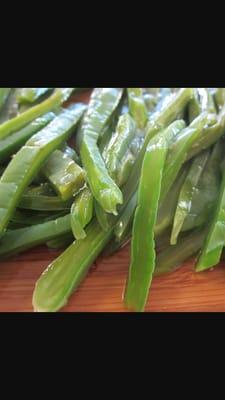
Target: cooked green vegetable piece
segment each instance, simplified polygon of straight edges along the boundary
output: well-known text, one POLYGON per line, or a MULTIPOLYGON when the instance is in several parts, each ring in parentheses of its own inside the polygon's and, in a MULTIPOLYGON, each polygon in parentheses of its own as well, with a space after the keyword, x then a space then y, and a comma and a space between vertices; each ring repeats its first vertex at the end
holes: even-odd
POLYGON ((138 185, 142 164, 146 149, 151 138, 157 134, 163 127, 169 125, 184 108, 191 99, 193 95, 193 89, 189 88, 183 88, 176 93, 170 97, 169 101, 164 105, 162 109, 154 114, 150 120, 146 128, 146 132, 144 142, 127 181, 123 187, 123 191, 124 203, 126 204, 127 202, 136 190, 138 185))
POLYGON ((118 170, 117 174, 117 178, 116 180, 119 187, 121 187, 125 184, 128 179, 132 169, 135 162, 136 158, 131 152, 129 148, 127 152, 124 156, 121 161, 120 167, 118 170))
POLYGON ((190 123, 201 114, 201 107, 198 90, 196 89, 194 89, 194 95, 193 99, 189 102, 188 111, 188 119, 190 123))
POLYGON ((212 116, 212 120, 210 122, 208 126, 204 127, 198 139, 193 144, 190 150, 187 155, 187 160, 191 159, 192 158, 198 154, 203 150, 207 149, 212 145, 216 143, 224 133, 225 131, 225 105, 224 105, 217 117, 216 123, 214 120, 214 116, 212 116))
POLYGON ((86 232, 85 234, 84 228, 88 225, 92 218, 93 212, 93 196, 91 192, 88 187, 85 187, 75 198, 74 202, 71 208, 71 223, 72 231, 74 236, 77 240, 86 238, 86 232))
POLYGON ((37 99, 32 102, 28 102, 24 101, 19 102, 18 99, 19 94, 18 94, 20 91, 20 89, 17 89, 16 93, 18 106, 18 114, 24 113, 24 112, 33 107, 39 104, 44 101, 48 98, 49 98, 52 93, 53 93, 54 89, 49 89, 48 91, 37 97, 37 99))
POLYGON ((217 107, 218 111, 220 111, 224 105, 225 103, 225 88, 217 88, 215 94, 214 93, 215 100, 217 107))
MULTIPOLYGON (((186 164, 181 170, 174 184, 171 188, 162 204, 160 206, 158 211, 157 220, 154 229, 155 236, 158 238, 172 223, 180 191, 188 171, 186 164)), ((117 223, 114 230, 115 237, 116 242, 120 242, 125 235, 129 227, 132 223, 137 202, 137 193, 136 191, 129 201, 126 208, 117 223)))
POLYGON ((115 134, 113 134, 110 141, 105 154, 104 161, 105 159, 105 164, 112 179, 117 183, 117 176, 120 165, 121 160, 127 151, 128 148, 135 136, 136 129, 136 125, 132 117, 128 113, 123 115, 119 119, 115 134))
POLYGON ((103 252, 102 253, 103 256, 109 256, 115 253, 129 244, 131 240, 132 234, 132 224, 131 224, 124 235, 121 239, 121 241, 116 241, 114 236, 111 240, 106 246, 103 252))
POLYGON ((57 311, 67 303, 69 297, 72 293, 79 285, 86 275, 90 266, 103 249, 112 236, 113 227, 107 232, 103 231, 94 219, 87 228, 87 236, 82 240, 76 241, 69 247, 45 270, 36 283, 33 295, 33 303, 34 311, 41 312, 53 312, 57 311))
POLYGON ((85 179, 86 175, 84 170, 69 157, 66 154, 59 150, 55 150, 50 156, 42 168, 42 172, 45 177, 51 184, 57 193, 64 202, 70 199, 83 187, 85 183, 85 179))
MULTIPOLYGON (((156 106, 154 112, 158 112, 168 104, 171 100, 174 94, 174 92, 170 89, 172 88, 160 88, 160 89, 157 96, 158 97, 158 101, 156 106)), ((180 113, 178 115, 180 118, 180 113)))
MULTIPOLYGON (((93 196, 88 186, 85 190, 84 199, 81 201, 84 201, 84 207, 89 209, 89 215, 88 219, 81 216, 79 216, 79 212, 83 212, 83 208, 79 206, 76 209, 78 214, 78 218, 80 222, 78 228, 80 233, 78 233, 78 238, 76 232, 76 226, 74 232, 74 236, 79 239, 86 236, 84 228, 90 221, 92 217, 90 213, 94 211, 95 207, 96 214, 101 226, 105 229, 106 227, 105 222, 108 228, 108 220, 110 217, 110 215, 106 213, 98 203, 94 201, 93 196), (90 201, 96 205, 94 206, 88 204, 90 201), (81 221, 83 221, 83 225, 80 225, 81 221)), ((116 129, 118 113, 118 109, 120 109, 120 106, 118 106, 111 116, 110 120, 107 124, 103 129, 101 133, 101 136, 99 140, 99 148, 103 158, 106 156, 109 142, 114 131, 116 129)), ((81 141, 81 129, 78 132, 79 137, 79 141, 81 141)), ((74 203, 78 202, 79 204, 80 200, 75 199, 74 203)), ((73 223, 76 224, 76 221, 73 223)))
POLYGON ((16 100, 16 90, 15 88, 11 88, 11 90, 0 112, 0 124, 14 117, 18 114, 18 104, 16 100))
POLYGON ((118 168, 116 183, 117 183, 119 187, 121 187, 126 183, 128 179, 135 162, 138 155, 143 145, 144 141, 144 137, 140 136, 141 135, 136 135, 132 142, 127 150, 126 154, 124 156, 121 160, 120 164, 120 168, 118 168))
POLYGON ((196 255, 200 249, 204 241, 205 237, 207 233, 207 230, 199 230, 189 233, 183 237, 179 239, 178 243, 174 246, 170 246, 157 255, 156 262, 156 266, 154 275, 157 276, 162 274, 171 272, 178 268, 185 261, 190 257, 196 255))
POLYGON ((117 205, 122 204, 123 200, 121 191, 111 178, 108 173, 97 145, 97 143, 100 133, 109 120, 111 115, 118 105, 123 93, 122 89, 116 88, 104 88, 102 89, 95 89, 91 97, 87 112, 84 117, 82 126, 83 134, 83 140, 81 146, 81 157, 83 165, 87 173, 87 179, 91 190, 96 200, 98 201, 105 211, 117 215, 117 205))
POLYGON ((50 249, 62 249, 68 247, 74 240, 74 238, 72 234, 70 232, 69 234, 63 235, 60 237, 55 239, 49 240, 51 241, 46 242, 47 247, 50 249))
POLYGON ((185 124, 184 121, 176 121, 167 128, 151 139, 146 151, 142 167, 138 194, 137 207, 135 211, 132 235, 131 260, 124 299, 126 306, 134 311, 143 311, 147 300, 150 287, 155 266, 155 249, 154 230, 157 218, 163 172, 169 145, 183 128, 185 124))
POLYGON ((18 89, 17 94, 17 100, 19 104, 24 103, 33 103, 42 96, 47 93, 52 89, 50 88, 21 88, 23 89, 18 89))
POLYGON ((197 187, 203 171, 210 154, 210 150, 206 150, 201 153, 195 158, 190 166, 189 171, 187 175, 184 183, 181 189, 174 218, 173 227, 171 235, 171 245, 176 244, 178 236, 181 230, 185 220, 187 216, 191 209, 194 194, 196 193, 197 187))
POLYGON ((3 173, 5 169, 5 167, 1 166, 0 167, 0 178, 3 173))
POLYGON ((98 146, 103 158, 104 161, 105 157, 105 152, 107 151, 108 145, 114 132, 116 129, 118 121, 119 116, 123 114, 122 110, 124 110, 125 109, 123 105, 123 101, 122 99, 118 106, 112 114, 109 120, 100 133, 100 135, 98 141, 98 146))
POLYGON ((134 119, 139 129, 144 129, 147 123, 148 119, 148 112, 144 99, 143 94, 143 90, 140 88, 128 88, 127 90, 128 94, 129 108, 130 113, 134 119))
POLYGON ((78 164, 80 165, 80 159, 78 155, 74 149, 66 144, 67 145, 63 145, 62 148, 63 153, 73 160, 78 164))
POLYGON ((190 103, 189 106, 189 121, 191 122, 196 118, 203 112, 206 111, 209 113, 216 113, 216 105, 215 105, 213 97, 211 93, 208 89, 204 88, 197 88, 199 89, 195 89, 195 95, 193 99, 190 103))
MULTIPOLYGON (((137 126, 135 122, 131 116, 127 113, 124 113, 119 119, 115 132, 112 136, 108 146, 104 149, 103 156, 107 168, 110 175, 114 180, 119 187, 126 182, 138 153, 138 148, 143 137, 139 136, 140 135, 136 136, 137 126), (136 151, 136 155, 132 154, 136 151)), ((102 229, 107 230, 111 224, 111 220, 112 216, 105 211, 97 201, 95 201, 95 210, 96 216, 100 225, 102 229)))
POLYGON ((98 146, 101 154, 104 160, 104 153, 106 150, 111 139, 112 135, 114 131, 112 124, 113 125, 112 121, 111 120, 103 129, 101 133, 102 136, 99 138, 98 142, 98 146))
POLYGON ((167 90, 168 89, 160 88, 144 88, 143 91, 144 95, 146 93, 152 94, 151 95, 157 96, 159 97, 160 96, 160 92, 163 90, 167 90))
MULTIPOLYGON (((103 232, 95 220, 87 227, 87 235, 85 239, 74 243, 56 260, 52 264, 42 275, 36 284, 35 290, 33 296, 33 306, 36 311, 56 311, 62 307, 67 301, 73 290, 77 288, 81 281, 87 273, 89 267, 105 246, 105 244, 112 238, 114 224, 108 232, 103 232)), ((160 127, 168 124, 174 120, 176 116, 185 106, 192 97, 193 89, 181 89, 171 100, 163 110, 157 116, 148 128, 147 134, 145 142, 127 183, 124 188, 125 201, 121 209, 125 208, 128 200, 132 196, 136 189, 139 178, 139 174, 146 148, 151 137, 159 131, 160 127), (156 126, 156 122, 160 125, 156 126)), ((116 224, 117 217, 114 221, 116 224)))
POLYGON ((39 224, 53 220, 63 216, 67 213, 68 214, 65 210, 51 213, 32 211, 25 211, 17 210, 14 214, 11 219, 12 222, 16 224, 20 224, 26 226, 30 226, 39 224))
POLYGON ((153 89, 149 88, 145 88, 144 90, 143 88, 143 96, 145 104, 149 113, 153 112, 160 98, 161 98, 160 93, 160 89, 158 88, 153 89))
POLYGON ((121 241, 123 236, 124 236, 126 231, 127 231, 128 227, 133 219, 135 211, 137 204, 137 200, 138 194, 139 193, 135 192, 129 201, 122 215, 119 219, 119 220, 115 226, 114 233, 117 242, 121 241))
POLYGON ((11 88, 0 88, 0 110, 1 110, 6 101, 6 100, 9 95, 11 88))
POLYGON ((223 143, 223 139, 221 139, 214 145, 197 187, 194 193, 192 201, 191 209, 183 224, 182 231, 186 231, 202 225, 209 220, 214 207, 218 198, 221 179, 220 167, 224 152, 223 149, 224 145, 223 143))
POLYGON ((32 137, 28 141, 15 156, 11 161, 0 179, 0 234, 4 232, 10 219, 21 199, 24 191, 31 182, 36 174, 53 151, 57 149, 64 141, 68 139, 73 132, 77 123, 81 117, 84 110, 84 106, 79 104, 69 111, 65 110, 60 113, 52 122, 32 137))
POLYGON ((20 149, 20 147, 24 145, 28 139, 54 119, 55 115, 54 113, 50 112, 36 119, 23 128, 9 136, 4 139, 0 140, 0 162, 3 162, 7 160, 15 153, 20 149))
POLYGON ((131 260, 125 294, 124 300, 127 307, 134 311, 143 311, 147 300, 155 265, 155 252, 154 227, 156 222, 163 170, 166 158, 168 148, 166 139, 162 136, 154 139, 149 143, 143 163, 140 181, 137 206, 134 217, 131 256, 131 260), (154 173, 150 174, 149 172, 154 170, 154 173))
POLYGON ((57 88, 50 97, 41 103, 37 105, 18 115, 10 120, 6 121, 0 125, 0 140, 8 136, 14 132, 17 131, 35 119, 52 110, 67 100, 74 90, 69 88, 61 89, 57 88))
MULTIPOLYGON (((179 94, 179 101, 177 96, 172 98, 168 104, 163 108, 162 113, 157 113, 153 120, 149 124, 146 130, 146 136, 144 141, 140 140, 140 141, 137 147, 136 143, 133 150, 133 153, 135 149, 136 151, 135 161, 137 158, 136 164, 134 167, 134 172, 130 168, 127 178, 128 181, 125 181, 123 190, 125 193, 126 199, 125 203, 129 201, 130 197, 134 194, 137 187, 141 165, 145 150, 148 142, 159 130, 161 124, 163 127, 164 122, 169 121, 169 118, 174 119, 173 110, 171 106, 172 102, 182 103, 183 99, 183 94, 185 93, 181 90, 179 94), (158 122, 159 126, 154 123, 154 121, 158 122), (171 116, 168 110, 172 111, 171 116), (130 174, 133 172, 134 176, 130 174), (133 176, 133 179, 129 176, 133 176)), ((99 205, 97 205, 97 214, 98 220, 102 228, 106 230, 109 225, 111 224, 110 217, 104 214, 103 210, 100 209, 99 205)), ((182 129, 186 125, 182 122, 182 129)), ((180 112, 180 108, 178 105, 178 112, 180 112)), ((186 95, 188 94, 186 91, 186 95)), ((180 123, 180 121, 177 122, 180 123)))
POLYGON ((223 177, 220 189, 219 199, 211 222, 209 226, 209 230, 202 250, 199 259, 197 263, 196 270, 198 272, 208 269, 214 266, 219 263, 225 243, 225 173, 223 173, 223 177))
POLYGON ((160 196, 160 204, 164 199, 177 176, 181 167, 186 160, 187 154, 193 143, 201 134, 201 132, 211 116, 206 113, 203 113, 198 117, 185 129, 181 133, 176 139, 169 152, 166 162, 162 183, 162 190, 160 196))
POLYGON ((4 236, 0 240, 0 257, 8 257, 41 244, 43 244, 50 240, 54 239, 68 233, 71 233, 70 219, 70 215, 66 215, 55 220, 32 226, 11 231, 7 231, 4 236))
POLYGON ((97 219, 99 224, 104 231, 107 231, 110 227, 113 219, 113 215, 106 213, 99 203, 95 200, 94 201, 94 207, 95 215, 97 219))
POLYGON ((20 202, 18 207, 22 209, 35 211, 50 212, 70 210, 73 200, 71 199, 67 201, 63 201, 59 196, 55 196, 55 192, 49 183, 43 183, 38 186, 31 186, 27 188, 23 194, 20 202))
POLYGON ((42 211, 46 211, 53 212, 63 210, 70 210, 72 202, 72 199, 71 199, 67 201, 63 201, 60 197, 56 196, 52 196, 33 194, 28 192, 23 194, 18 206, 21 209, 31 210, 42 211))
MULTIPOLYGON (((160 129, 160 127, 168 124, 170 120, 174 120, 176 117, 176 112, 180 113, 183 108, 187 102, 191 99, 193 93, 192 90, 186 89, 181 89, 177 94, 170 97, 170 101, 166 103, 161 111, 156 113, 153 118, 148 125, 146 129, 146 135, 144 141, 142 145, 141 150, 138 150, 138 154, 133 169, 132 169, 127 181, 125 183, 123 188, 124 200, 125 204, 127 204, 136 191, 139 179, 140 172, 147 145, 151 138, 155 136, 160 129)), ((178 121, 180 129, 184 128, 184 122, 178 121)), ((132 218, 133 212, 132 208, 128 207, 130 214, 130 218, 132 218)), ((121 230, 124 223, 122 219, 118 220, 122 223, 121 230)))
POLYGON ((34 196, 34 195, 39 196, 39 195, 48 196, 54 196, 55 198, 55 194, 54 190, 51 185, 47 182, 42 183, 37 186, 34 183, 33 181, 32 184, 25 190, 24 194, 34 196))
POLYGON ((157 217, 157 221, 154 229, 155 235, 157 238, 172 224, 173 220, 180 191, 186 177, 188 170, 188 166, 184 165, 174 183, 166 196, 164 201, 160 204, 157 217))
POLYGON ((208 89, 204 88, 199 88, 198 90, 200 101, 201 110, 202 112, 206 111, 210 113, 216 113, 216 108, 213 97, 211 93, 208 89))

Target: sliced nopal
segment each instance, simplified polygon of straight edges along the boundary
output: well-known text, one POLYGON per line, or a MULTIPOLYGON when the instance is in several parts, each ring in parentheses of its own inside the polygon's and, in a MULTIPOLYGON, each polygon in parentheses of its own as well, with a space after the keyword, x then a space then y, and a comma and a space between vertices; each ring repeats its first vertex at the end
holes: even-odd
POLYGON ((6 121, 0 125, 0 140, 8 136, 14 132, 20 129, 35 119, 52 110, 63 103, 69 98, 73 91, 74 90, 69 88, 61 89, 57 88, 51 96, 39 104, 35 106, 30 108, 24 112, 18 115, 11 119, 6 121))
POLYGON ((87 173, 87 180, 94 196, 106 212, 117 214, 117 205, 122 204, 123 200, 122 193, 109 174, 107 170, 99 149, 97 144, 100 134, 118 105, 122 97, 123 90, 119 88, 104 88, 102 89, 95 89, 92 94, 88 108, 84 117, 81 129, 83 133, 82 137, 81 152, 81 156, 82 162, 87 173))
POLYGON ((80 119, 84 111, 84 106, 81 104, 77 104, 74 108, 69 111, 65 110, 60 113, 52 122, 32 137, 20 150, 11 161, 1 177, 0 182, 0 233, 4 232, 9 222, 10 218, 18 204, 25 190, 51 153, 59 147, 64 141, 68 139, 73 132, 76 125, 80 119))

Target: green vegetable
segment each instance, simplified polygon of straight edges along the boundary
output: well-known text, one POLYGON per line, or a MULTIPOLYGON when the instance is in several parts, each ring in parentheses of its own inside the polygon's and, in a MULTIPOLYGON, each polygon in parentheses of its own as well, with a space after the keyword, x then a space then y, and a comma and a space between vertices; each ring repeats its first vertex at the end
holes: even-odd
POLYGON ((117 176, 116 180, 119 187, 121 187, 126 183, 128 179, 132 169, 135 162, 136 158, 131 152, 129 148, 127 152, 124 156, 121 161, 120 168, 118 169, 117 176))
POLYGON ((57 196, 36 195, 34 194, 24 193, 26 194, 23 194, 21 199, 18 205, 19 208, 28 210, 47 211, 53 212, 55 211, 66 210, 70 211, 72 199, 67 201, 63 201, 62 199, 57 196))
POLYGON ((202 112, 206 111, 210 113, 216 113, 216 109, 212 94, 211 93, 208 89, 204 88, 199 88, 198 91, 200 99, 200 103, 201 109, 202 112))
POLYGON ((26 226, 30 226, 39 224, 53 220, 54 220, 65 215, 66 211, 51 212, 50 214, 42 211, 43 212, 31 211, 25 211, 17 210, 12 217, 11 220, 13 223, 26 226))
POLYGON ((147 89, 143 90, 143 95, 144 101, 148 111, 148 113, 153 111, 155 108, 157 104, 158 100, 158 94, 156 93, 149 93, 147 89))
POLYGON ((59 196, 55 196, 54 190, 52 188, 48 183, 43 183, 38 186, 33 187, 31 186, 26 189, 23 194, 20 202, 18 206, 19 208, 28 210, 37 211, 47 212, 63 211, 67 210, 69 213, 72 203, 72 199, 65 201, 62 200, 59 196))
POLYGON ((128 91, 129 109, 130 113, 136 122, 139 129, 144 129, 147 123, 148 119, 148 111, 144 100, 142 88, 130 88, 126 90, 128 91))
POLYGON ((43 244, 50 240, 54 239, 63 235, 71 232, 70 219, 70 215, 66 215, 55 220, 32 226, 11 231, 7 231, 0 241, 0 256, 5 258, 21 252, 41 244, 43 244))
MULTIPOLYGON (((146 133, 145 137, 144 142, 136 160, 133 169, 132 169, 128 179, 123 188, 124 203, 127 204, 137 189, 141 167, 147 146, 151 138, 155 136, 160 129, 160 127, 168 124, 176 118, 176 113, 180 113, 183 108, 186 104, 192 97, 193 93, 193 89, 181 89, 177 94, 172 96, 169 101, 164 106, 161 111, 162 112, 157 112, 149 123, 146 129, 146 133)), ((132 218, 133 211, 130 207, 130 218, 132 218)), ((181 122, 180 128, 184 128, 183 122, 181 122)))
POLYGON ((207 222, 208 222, 219 194, 220 183, 221 179, 220 175, 220 168, 221 162, 223 158, 223 139, 220 139, 213 147, 208 160, 205 167, 200 180, 193 195, 191 207, 190 211, 185 220, 181 231, 185 231, 201 226, 207 222))
POLYGON ((110 214, 106 213, 99 203, 98 203, 95 199, 94 204, 95 215, 99 224, 104 231, 106 231, 110 228, 111 224, 112 221, 114 216, 113 216, 110 214))
POLYGON ((59 238, 53 239, 46 242, 47 247, 50 249, 62 249, 68 247, 73 242, 74 238, 72 234, 70 233, 68 233, 68 234, 60 236, 59 238))
POLYGON ((171 237, 171 243, 172 245, 176 244, 178 236, 181 230, 185 220, 187 216, 191 209, 193 197, 196 192, 198 184, 207 161, 209 157, 210 152, 207 150, 204 151, 198 156, 194 159, 190 166, 189 171, 182 187, 180 193, 176 210, 171 237))
POLYGON ((125 205, 129 200, 130 198, 137 189, 142 164, 145 154, 146 149, 151 138, 157 134, 161 129, 169 124, 176 119, 176 117, 184 108, 191 99, 193 95, 193 89, 188 88, 186 89, 181 89, 175 94, 170 97, 169 101, 165 104, 161 110, 154 114, 147 125, 145 137, 143 145, 139 153, 131 172, 127 181, 123 187, 123 196, 125 205))
MULTIPOLYGON (((181 187, 187 174, 187 166, 184 166, 181 171, 162 204, 160 206, 158 211, 157 220, 154 229, 155 235, 157 239, 172 223, 181 187)), ((129 227, 132 223, 137 202, 137 193, 136 191, 129 201, 126 208, 117 223, 114 230, 115 237, 117 242, 123 241, 123 237, 126 237, 129 227)))
POLYGON ((199 256, 195 270, 200 271, 213 267, 224 257, 225 233, 225 170, 224 147, 225 123, 225 88, 219 88, 143 88, 94 88, 88 106, 66 102, 77 88, 25 88, 19 89, 9 88, 4 99, 4 88, 0 88, 0 260, 40 244, 46 244, 50 250, 66 249, 42 274, 36 284, 33 296, 34 311, 54 312, 63 307, 86 275, 92 263, 100 253, 111 254, 131 242, 131 261, 123 300, 130 310, 144 311, 153 277, 176 269, 190 256, 199 256))
POLYGON ((217 107, 218 110, 220 111, 223 107, 225 103, 225 88, 217 88, 214 97, 215 95, 215 100, 217 107))
POLYGON ((72 133, 84 110, 83 105, 77 105, 74 110, 66 111, 68 110, 63 111, 48 125, 32 137, 20 150, 11 161, 1 177, 0 182, 0 234, 5 232, 10 219, 21 199, 24 191, 36 174, 53 151, 57 149, 63 142, 69 138, 72 133))
POLYGON ((16 100, 16 89, 12 88, 5 102, 0 111, 0 124, 14 117, 18 114, 18 104, 16 100))
POLYGON ((131 261, 125 295, 124 299, 126 306, 130 309, 137 311, 143 311, 146 303, 155 265, 155 252, 154 229, 156 221, 158 209, 158 205, 161 187, 162 175, 168 148, 166 138, 162 135, 151 141, 146 151, 143 163, 140 181, 137 206, 134 217, 132 243, 131 256, 131 261), (154 173, 150 174, 149 172, 154 170, 154 173))
MULTIPOLYGON (((127 112, 120 117, 117 125, 115 134, 112 136, 110 141, 107 147, 104 151, 104 160, 110 176, 112 177, 117 185, 120 186, 121 183, 125 182, 129 175, 130 169, 134 163, 135 157, 131 153, 129 148, 135 136, 136 130, 136 125, 134 121, 131 116, 127 112), (132 159, 132 163, 130 163, 130 159, 131 158, 127 159, 127 155, 131 155, 132 159)), ((95 210, 98 221, 102 228, 106 231, 111 224, 110 219, 113 217, 104 211, 104 210, 99 203, 95 200, 95 210)))
POLYGON ((50 113, 43 115, 43 116, 36 119, 27 125, 23 128, 9 136, 4 139, 0 140, 0 162, 4 162, 5 161, 16 152, 20 149, 20 147, 24 145, 28 139, 54 119, 55 115, 54 113, 50 112, 50 113))
POLYGON ((42 96, 51 90, 50 88, 21 88, 23 89, 19 89, 17 93, 17 100, 19 104, 22 103, 33 103, 42 96))
POLYGON ((0 125, 0 140, 8 136, 14 132, 17 131, 35 119, 43 115, 52 110, 64 102, 72 93, 73 89, 66 88, 64 89, 59 89, 55 90, 53 94, 47 99, 41 103, 37 105, 18 115, 10 120, 6 121, 0 125))
POLYGON ((116 206, 123 203, 122 193, 109 175, 106 168, 97 145, 97 143, 100 133, 108 121, 113 112, 118 105, 123 92, 122 89, 104 88, 106 89, 95 89, 93 93, 86 113, 84 117, 82 126, 83 134, 83 139, 81 147, 81 157, 83 165, 87 173, 87 179, 91 190, 96 200, 98 201, 105 211, 116 215, 117 213, 116 206))
POLYGON ((80 159, 76 151, 71 147, 67 145, 64 145, 62 148, 63 153, 67 156, 73 160, 79 165, 80 165, 80 159))
POLYGON ((176 139, 169 152, 166 163, 163 178, 162 185, 162 189, 160 197, 160 202, 162 202, 169 190, 177 176, 181 167, 186 160, 188 152, 192 145, 195 140, 197 140, 200 135, 202 130, 207 123, 209 118, 210 118, 207 113, 203 113, 193 121, 190 126, 183 130, 183 131, 176 139))
POLYGON ((155 276, 171 272, 175 270, 185 261, 190 257, 196 255, 200 249, 204 241, 207 231, 205 230, 198 230, 193 232, 189 233, 184 237, 180 238, 177 244, 173 246, 170 246, 157 255, 156 261, 155 276))
POLYGON ((77 240, 82 239, 84 239, 86 236, 84 229, 88 224, 91 221, 93 213, 93 196, 88 187, 85 187, 76 197, 73 204, 71 208, 71 223, 72 231, 74 236, 77 240))
POLYGON ((212 219, 208 233, 196 267, 196 271, 199 272, 207 269, 214 266, 219 263, 225 243, 225 175, 224 173, 220 189, 220 193, 216 209, 212 219))
POLYGON ((177 204, 180 191, 186 177, 188 171, 188 167, 189 166, 185 165, 181 168, 181 170, 174 183, 166 196, 164 201, 160 205, 158 212, 157 219, 157 221, 154 229, 155 235, 157 238, 172 224, 177 204))
POLYGON ((55 312, 64 306, 67 302, 69 297, 72 293, 79 285, 86 275, 90 266, 103 249, 112 236, 113 227, 107 233, 103 231, 94 219, 87 228, 87 236, 82 240, 76 241, 63 252, 43 273, 36 283, 33 295, 33 305, 34 311, 41 312, 55 312))
POLYGON ((133 219, 135 211, 137 204, 137 200, 138 194, 136 191, 130 199, 122 215, 119 219, 116 225, 115 224, 114 234, 117 242, 120 242, 126 233, 127 230, 133 219))
POLYGON ((9 95, 11 88, 0 88, 0 110, 1 110, 6 101, 6 100, 9 95))
POLYGON ((47 161, 42 168, 42 172, 45 177, 51 184, 57 193, 64 202, 72 198, 84 185, 86 176, 85 171, 70 158, 66 154, 59 150, 55 150, 50 156, 47 161))
POLYGON ((189 102, 188 111, 188 118, 190 123, 201 114, 202 111, 200 102, 198 90, 196 89, 194 89, 194 95, 193 99, 189 102))
POLYGON ((160 195, 161 187, 163 180, 163 171, 169 146, 174 139, 184 127, 184 121, 176 121, 167 128, 151 139, 146 151, 142 167, 138 195, 137 206, 134 217, 131 254, 131 260, 129 272, 124 301, 127 307, 136 311, 143 311, 147 300, 155 265, 155 251, 154 230, 157 218, 160 195))
POLYGON ((117 107, 113 112, 111 116, 106 124, 101 131, 99 137, 98 142, 98 146, 100 151, 104 161, 105 158, 105 152, 107 151, 109 143, 113 134, 116 129, 118 123, 118 119, 120 115, 123 115, 124 105, 123 96, 122 99, 117 107))
POLYGON ((224 133, 225 131, 225 105, 224 105, 217 117, 216 121, 215 119, 215 115, 212 115, 212 119, 210 121, 210 114, 208 123, 201 132, 198 138, 193 144, 187 155, 187 160, 191 159, 192 158, 198 154, 203 150, 207 149, 218 141, 224 133))
POLYGON ((135 136, 136 126, 135 122, 129 114, 123 114, 119 119, 115 134, 112 137, 110 141, 107 149, 105 153, 105 164, 112 179, 117 183, 117 176, 119 169, 120 171, 120 166, 121 160, 127 151, 128 148, 135 136))
POLYGON ((121 241, 116 241, 114 237, 111 240, 106 246, 103 252, 102 251, 102 255, 107 257, 112 255, 129 244, 131 239, 132 233, 132 226, 130 226, 126 233, 122 238, 121 241))

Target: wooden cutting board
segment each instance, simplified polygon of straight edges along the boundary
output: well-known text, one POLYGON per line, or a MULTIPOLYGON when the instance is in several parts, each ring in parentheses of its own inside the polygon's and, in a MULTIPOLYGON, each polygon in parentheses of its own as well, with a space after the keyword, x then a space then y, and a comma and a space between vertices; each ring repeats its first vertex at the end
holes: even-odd
MULTIPOLYGON (((188 261, 179 270, 164 276, 154 278, 146 311, 158 312, 219 311, 225 311, 225 264, 221 264, 212 271, 196 274, 193 270, 193 261, 188 261)), ((129 264, 130 245, 111 256, 98 259, 91 268, 86 278, 77 291, 71 297, 67 305, 62 311, 68 312, 123 312, 127 310, 123 307, 122 296, 129 264)), ((32 295, 35 283, 42 272, 54 258, 58 256, 59 252, 49 250, 44 246, 22 254, 9 260, 0 262, 0 312, 23 312, 32 311, 32 295)), ((76 96, 76 100, 88 101, 87 93, 76 96)))
MULTIPOLYGON (((193 270, 193 262, 187 262, 177 271, 164 276, 158 277, 153 280, 150 296, 146 311, 180 312, 191 311, 225 311, 225 265, 221 264, 212 271, 196 274, 193 270)), ((129 264, 130 245, 110 257, 98 259, 91 269, 89 273, 77 292, 72 295, 67 305, 62 311, 79 312, 123 312, 127 310, 123 307, 122 295, 129 264)), ((0 312, 11 311, 21 312, 28 311, 32 311, 32 294, 34 287, 36 281, 42 272, 48 265, 60 252, 51 251, 44 247, 40 247, 6 261, 0 263, 0 312)))

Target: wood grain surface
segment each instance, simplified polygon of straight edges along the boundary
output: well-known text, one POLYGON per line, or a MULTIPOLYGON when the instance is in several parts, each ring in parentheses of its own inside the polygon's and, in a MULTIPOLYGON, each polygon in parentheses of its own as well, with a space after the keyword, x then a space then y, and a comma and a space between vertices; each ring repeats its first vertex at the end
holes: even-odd
MULTIPOLYGON (((153 312, 176 312, 225 311, 225 267, 222 263, 213 270, 198 274, 193 272, 193 261, 188 261, 176 272, 163 276, 154 278, 146 311, 153 312)), ((99 258, 91 268, 86 278, 77 291, 71 297, 67 305, 62 311, 67 312, 121 312, 128 311, 123 307, 122 296, 129 264, 130 245, 110 257, 99 258)), ((54 258, 56 258, 59 252, 48 250, 44 245, 6 261, 0 261, 0 312, 25 312, 32 311, 32 295, 35 283, 42 272, 54 258)), ((88 97, 86 93, 76 96, 76 100, 88 101, 88 97)))
MULTIPOLYGON (((214 311, 225 311, 225 265, 221 264, 212 271, 196 274, 193 270, 193 262, 187 262, 177 271, 167 275, 154 278, 146 311, 156 312, 214 311)), ((69 312, 123 312, 127 310, 123 307, 122 295, 128 269, 129 261, 130 245, 110 257, 100 258, 91 268, 86 278, 77 291, 71 297, 67 305, 62 311, 69 312)), ((36 280, 47 266, 59 253, 54 251, 50 251, 45 247, 40 247, 0 263, 0 312, 11 311, 17 312, 32 311, 32 294, 36 280)))

